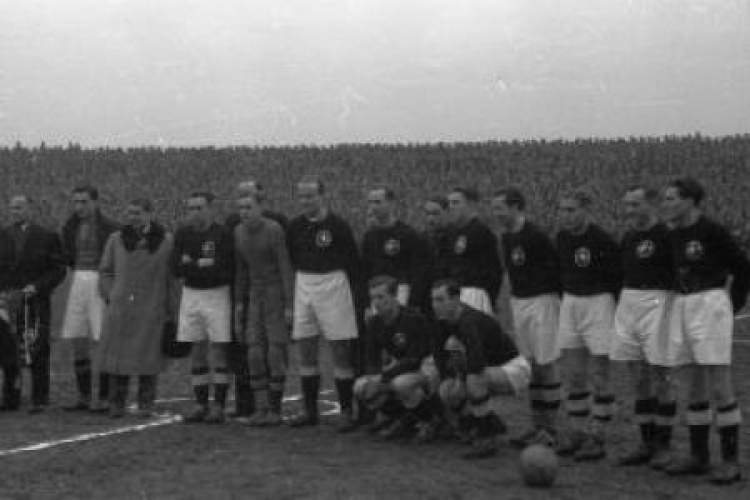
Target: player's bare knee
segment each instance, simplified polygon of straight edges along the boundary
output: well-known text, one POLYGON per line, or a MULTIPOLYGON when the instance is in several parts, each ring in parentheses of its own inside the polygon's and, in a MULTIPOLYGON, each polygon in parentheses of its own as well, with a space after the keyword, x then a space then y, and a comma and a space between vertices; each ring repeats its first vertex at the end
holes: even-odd
POLYGON ((559 370, 557 362, 555 361, 545 364, 532 364, 532 383, 534 384, 549 385, 558 383, 560 378, 559 370))

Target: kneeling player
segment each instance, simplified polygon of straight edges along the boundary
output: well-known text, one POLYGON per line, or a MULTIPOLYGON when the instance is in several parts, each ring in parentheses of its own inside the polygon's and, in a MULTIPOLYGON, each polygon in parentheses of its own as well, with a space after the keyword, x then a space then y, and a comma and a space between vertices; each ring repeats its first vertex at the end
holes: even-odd
POLYGON ((447 280, 436 282, 432 289, 432 305, 440 325, 435 358, 442 380, 439 393, 447 412, 464 417, 476 432, 472 450, 465 454, 465 458, 484 458, 494 455, 498 448, 494 437, 505 429, 497 412, 497 396, 518 394, 529 387, 531 368, 527 360, 521 356, 512 340, 492 317, 461 303, 460 298, 460 288, 457 283, 447 280))
POLYGON ((436 373, 421 369, 423 365, 430 366, 426 359, 430 354, 430 347, 432 327, 426 317, 414 309, 401 306, 398 300, 398 280, 388 276, 379 276, 370 280, 368 286, 371 303, 375 313, 367 322, 367 329, 370 352, 382 353, 383 365, 376 370, 380 373, 360 377, 356 382, 354 392, 359 404, 379 412, 379 416, 372 429, 377 430, 382 429, 381 437, 393 438, 405 435, 418 423, 423 423, 418 439, 426 441, 433 437, 435 429, 434 420, 437 415, 435 392, 437 378, 436 373))

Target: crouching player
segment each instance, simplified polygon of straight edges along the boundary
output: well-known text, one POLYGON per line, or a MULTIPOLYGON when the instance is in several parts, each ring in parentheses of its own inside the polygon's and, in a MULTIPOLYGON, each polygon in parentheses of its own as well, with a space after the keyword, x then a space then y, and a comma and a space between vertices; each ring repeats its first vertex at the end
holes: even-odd
POLYGON ((528 388, 531 376, 531 367, 528 361, 520 355, 513 341, 492 317, 460 302, 460 286, 455 282, 447 280, 435 282, 432 289, 432 305, 440 326, 435 353, 435 359, 441 378, 439 393, 446 412, 462 420, 475 432, 471 450, 463 455, 468 459, 491 457, 497 452, 496 435, 505 431, 504 426, 497 412, 499 395, 516 395, 528 388))
POLYGON ((382 353, 383 362, 377 373, 359 377, 355 384, 354 393, 358 403, 377 413, 378 417, 371 427, 371 431, 380 431, 380 436, 387 439, 407 436, 417 424, 421 424, 417 440, 430 441, 435 435, 439 407, 436 394, 437 374, 430 359, 432 335, 432 326, 428 319, 417 310, 400 305, 398 298, 398 280, 389 276, 378 276, 371 279, 368 284, 370 298, 375 314, 367 321, 368 351, 374 353, 382 353))

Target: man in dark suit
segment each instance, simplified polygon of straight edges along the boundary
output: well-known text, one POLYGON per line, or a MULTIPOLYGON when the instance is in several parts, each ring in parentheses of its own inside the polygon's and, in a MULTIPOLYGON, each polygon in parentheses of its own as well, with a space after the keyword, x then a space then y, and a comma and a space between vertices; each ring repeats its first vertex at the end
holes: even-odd
POLYGON ((20 311, 18 311, 16 325, 20 334, 27 328, 36 328, 36 338, 30 346, 30 362, 32 389, 30 413, 41 413, 49 403, 50 369, 50 296, 55 288, 63 281, 66 273, 66 266, 58 236, 54 233, 32 222, 31 217, 31 199, 25 195, 18 195, 11 198, 10 209, 13 224, 7 229, 14 243, 14 256, 9 275, 10 288, 21 291, 23 298, 20 311))
POLYGON ((18 345, 17 338, 12 326, 14 316, 13 305, 13 299, 10 287, 9 276, 14 260, 14 243, 9 233, 0 227, 0 364, 3 374, 2 403, 0 403, 0 411, 11 411, 18 410, 20 403, 20 389, 18 345))

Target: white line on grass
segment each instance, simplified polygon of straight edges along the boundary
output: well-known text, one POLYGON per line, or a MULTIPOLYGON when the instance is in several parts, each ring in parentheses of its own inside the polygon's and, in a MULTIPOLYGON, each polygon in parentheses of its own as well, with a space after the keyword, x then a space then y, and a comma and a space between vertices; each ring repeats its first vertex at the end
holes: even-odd
MULTIPOLYGON (((142 424, 119 427, 105 431, 92 433, 86 433, 59 439, 41 442, 5 450, 0 450, 0 457, 8 456, 26 452, 39 451, 63 445, 89 441, 126 433, 137 432, 143 431, 148 429, 178 423, 182 421, 182 416, 169 414, 158 415, 158 420, 142 424)), ((326 416, 339 413, 340 409, 338 403, 325 400, 319 400, 323 403, 330 405, 330 409, 323 412, 322 415, 326 416)), ((166 398, 157 400, 157 403, 163 403, 187 401, 193 398, 181 397, 176 398, 166 398)), ((301 399, 301 395, 293 395, 284 398, 284 401, 297 401, 301 399)), ((334 392, 330 390, 321 391, 322 396, 334 392)))

